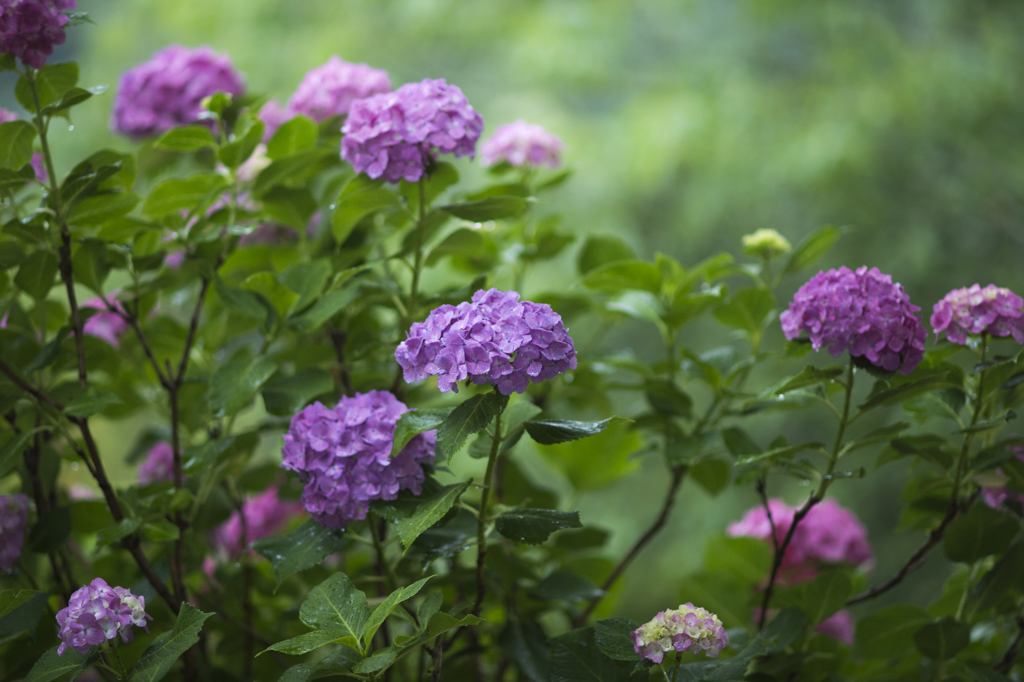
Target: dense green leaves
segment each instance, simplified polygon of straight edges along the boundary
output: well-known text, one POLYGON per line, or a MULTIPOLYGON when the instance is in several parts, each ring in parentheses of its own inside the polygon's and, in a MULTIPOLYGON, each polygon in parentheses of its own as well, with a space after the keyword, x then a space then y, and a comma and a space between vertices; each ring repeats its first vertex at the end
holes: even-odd
POLYGON ((162 635, 144 651, 135 666, 131 678, 132 682, 156 682, 164 677, 174 663, 186 650, 199 641, 199 633, 205 621, 213 615, 199 610, 187 603, 181 605, 179 613, 172 630, 162 635))
POLYGON ((62 656, 57 654, 58 647, 55 646, 44 653, 35 664, 25 678, 25 682, 49 682, 60 678, 76 670, 87 660, 88 656, 81 655, 72 649, 66 650, 62 656))
POLYGON ((16 120, 5 123, 0 123, 0 168, 16 170, 29 163, 33 154, 32 144, 36 136, 36 130, 29 122, 16 120))
POLYGON ((246 354, 242 354, 218 367, 210 378, 210 406, 215 418, 234 414, 244 407, 277 369, 277 364, 268 356, 251 357, 246 354))
POLYGON ((951 523, 943 539, 943 546, 948 557, 953 560, 971 564, 987 556, 1004 552, 1009 546, 1019 527, 1019 522, 1007 514, 1002 513, 982 504, 975 504, 964 514, 951 523))
POLYGON ((945 617, 935 622, 925 625, 916 632, 913 638, 916 648, 927 657, 937 660, 948 660, 967 647, 970 641, 971 628, 968 623, 959 622, 949 617, 945 617))
POLYGON ((884 608, 860 620, 857 624, 855 647, 856 655, 868 658, 887 658, 904 655, 913 644, 913 636, 923 626, 933 621, 932 615, 919 607, 908 604, 900 604, 884 608))
POLYGON ((261 554, 270 561, 278 586, 291 575, 322 563, 326 557, 339 550, 344 544, 343 530, 328 528, 311 519, 290 533, 256 540, 253 544, 253 549, 261 554))
POLYGON ((383 186, 383 180, 371 180, 364 175, 357 175, 344 187, 338 197, 332 218, 332 230, 334 237, 339 243, 343 242, 351 230, 363 217, 387 208, 398 206, 398 196, 383 186))
POLYGON ((373 510, 394 524, 401 540, 407 550, 417 538, 445 516, 469 486, 469 481, 445 486, 432 486, 420 496, 402 494, 394 501, 377 501, 372 506, 373 510))

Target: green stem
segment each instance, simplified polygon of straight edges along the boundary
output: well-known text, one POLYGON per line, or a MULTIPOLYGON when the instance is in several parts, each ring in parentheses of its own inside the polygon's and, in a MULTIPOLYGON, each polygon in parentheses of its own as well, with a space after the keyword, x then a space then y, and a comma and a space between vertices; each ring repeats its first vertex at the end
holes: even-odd
POLYGON ((116 645, 112 642, 115 640, 108 640, 108 650, 112 653, 113 657, 116 662, 119 673, 120 679, 128 681, 129 677, 126 667, 120 657, 116 645))
POLYGON ((418 293, 420 278, 423 262, 423 230, 426 216, 425 177, 421 177, 418 183, 418 195, 419 199, 418 216, 416 227, 415 256, 408 308, 406 312, 407 318, 406 328, 416 316, 417 312, 418 293))
MULTIPOLYGON (((979 376, 974 409, 970 423, 965 433, 960 456, 958 460, 953 489, 950 500, 950 509, 954 514, 959 504, 959 493, 967 463, 969 459, 973 436, 973 429, 977 424, 983 411, 986 370, 982 369, 979 376)), ((987 352, 988 334, 982 334, 980 353, 980 362, 985 363, 987 352)))
POLYGON ((477 541, 478 545, 477 570, 477 590, 476 599, 472 613, 478 616, 481 610, 486 592, 484 567, 486 555, 486 549, 487 511, 494 470, 502 440, 501 435, 501 412, 496 417, 491 449, 489 454, 487 466, 482 487, 481 500, 478 515, 477 541))
POLYGON ((371 512, 369 523, 373 544, 377 554, 379 563, 383 568, 388 586, 389 590, 394 592, 398 587, 398 583, 397 578, 390 563, 385 558, 384 548, 377 525, 379 519, 376 514, 371 512))

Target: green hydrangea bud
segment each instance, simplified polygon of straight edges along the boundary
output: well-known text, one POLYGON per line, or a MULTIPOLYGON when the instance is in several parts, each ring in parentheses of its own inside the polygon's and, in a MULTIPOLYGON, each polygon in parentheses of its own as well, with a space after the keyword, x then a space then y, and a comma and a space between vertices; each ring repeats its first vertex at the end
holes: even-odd
POLYGON ((753 233, 743 236, 742 240, 745 253, 770 257, 780 254, 788 253, 791 249, 791 245, 786 238, 773 229, 759 229, 753 233))

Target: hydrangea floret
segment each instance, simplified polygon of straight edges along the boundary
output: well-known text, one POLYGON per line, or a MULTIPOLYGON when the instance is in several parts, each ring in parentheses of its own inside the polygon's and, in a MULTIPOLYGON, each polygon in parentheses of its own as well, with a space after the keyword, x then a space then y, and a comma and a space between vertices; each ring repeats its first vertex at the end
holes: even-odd
POLYGON ((538 125, 530 124, 523 120, 518 120, 498 127, 492 136, 482 143, 480 149, 481 161, 484 166, 490 166, 503 161, 517 167, 527 164, 534 166, 545 165, 551 168, 557 168, 562 164, 561 154, 565 146, 561 139, 538 125))
POLYGON ((39 70, 45 65, 46 59, 53 54, 53 46, 63 44, 66 38, 64 27, 69 21, 69 17, 62 12, 76 9, 76 0, 0 0, 0 53, 10 52, 25 64, 39 70))
POLYGON ((200 122, 203 100, 219 91, 238 96, 244 91, 244 80, 227 55, 219 54, 206 46, 193 49, 180 45, 171 45, 156 53, 150 60, 128 70, 122 76, 114 104, 110 125, 113 131, 135 138, 157 135, 176 127, 200 122))
POLYGON ((9 570, 21 556, 22 547, 29 520, 29 500, 27 496, 19 493, 7 495, 0 495, 0 569, 9 570))
MULTIPOLYGON (((120 336, 128 329, 128 324, 119 314, 109 310, 101 297, 97 297, 81 302, 81 307, 98 309, 88 319, 83 326, 83 333, 102 339, 115 348, 119 348, 120 336)), ((116 309, 124 311, 121 305, 116 299, 113 304, 116 309)))
POLYGON ((1012 336, 1017 343, 1024 343, 1024 299, 1007 289, 990 285, 983 288, 976 284, 968 288, 955 289, 934 305, 930 322, 938 338, 944 331, 949 342, 965 345, 969 335, 988 334, 999 337, 1012 336))
MULTIPOLYGON (((30 163, 32 167, 37 181, 42 184, 48 183, 49 177, 43 156, 40 152, 34 150, 30 163)), ((12 122, 19 119, 19 115, 6 109, 0 108, 0 123, 12 122)))
POLYGON ((334 116, 346 116, 354 101, 391 91, 391 83, 387 72, 361 63, 349 63, 335 55, 330 57, 326 63, 307 72, 289 101, 288 110, 290 116, 302 114, 318 122, 334 116))
POLYGON ((102 578, 96 578, 88 585, 81 587, 72 594, 66 607, 59 611, 56 617, 59 627, 60 644, 58 648, 58 655, 63 655, 69 647, 83 655, 88 654, 91 647, 120 635, 123 642, 128 643, 134 639, 133 626, 144 627, 148 633, 148 621, 153 619, 145 610, 145 597, 132 594, 127 588, 109 586, 102 578))
POLYGON ((862 357, 872 364, 885 370, 909 374, 923 358, 926 336, 925 328, 916 315, 920 308, 912 304, 902 286, 877 269, 863 266, 854 271, 845 267, 820 272, 798 290, 790 307, 779 316, 786 339, 794 339, 806 332, 815 351, 825 347, 835 358, 848 350, 853 357, 862 357))
POLYGON ((519 300, 519 294, 514 291, 505 292, 493 289, 476 291, 470 302, 441 306, 430 313, 425 322, 412 324, 405 340, 398 347, 395 355, 408 383, 436 375, 441 392, 458 391, 458 382, 469 379, 476 384, 492 384, 503 394, 522 393, 531 382, 538 383, 577 367, 575 347, 558 314, 548 305, 519 300))
POLYGON ((764 228, 742 237, 744 253, 769 257, 791 252, 791 245, 787 239, 775 230, 764 228))
POLYGON ((353 165, 356 171, 375 179, 382 177, 389 182, 396 183, 403 179, 410 182, 419 181, 435 153, 472 157, 479 137, 483 129, 483 119, 472 107, 463 93, 457 86, 447 84, 444 79, 426 79, 421 82, 405 84, 393 92, 375 95, 352 103, 342 130, 343 134, 341 157, 353 165))
POLYGON ((425 478, 423 465, 432 464, 435 453, 435 430, 414 437, 396 456, 390 457, 396 422, 409 409, 389 392, 372 391, 343 397, 333 409, 316 402, 294 416, 284 440, 282 468, 297 472, 305 484, 302 499, 303 506, 322 525, 341 528, 352 521, 364 519, 373 500, 394 500, 400 491, 408 489, 419 495, 425 478))
POLYGON ((211 534, 211 544, 219 556, 230 560, 238 557, 249 543, 259 539, 271 536, 288 523, 291 518, 302 511, 302 505, 295 501, 280 499, 277 487, 270 487, 261 494, 248 498, 242 505, 242 514, 235 510, 226 522, 217 527, 211 534), (243 515, 245 520, 243 542, 243 515))
POLYGON ((717 658, 722 649, 728 645, 729 639, 718 616, 705 609, 688 602, 676 608, 659 613, 650 621, 631 633, 636 653, 656 664, 661 663, 666 653, 689 651, 695 654, 703 652, 710 658, 717 658))
MULTIPOLYGON (((980 473, 975 476, 975 480, 981 485, 982 498, 988 506, 994 509, 1009 509, 1019 514, 1024 512, 1024 494, 1012 491, 1007 488, 1008 478, 1000 468, 994 472, 990 471, 980 473)), ((1024 462, 1024 446, 1010 446, 1011 450, 1018 459, 1024 462)))
POLYGON ((173 481, 174 474, 173 463, 173 449, 170 443, 163 440, 154 445, 147 451, 145 461, 140 465, 138 473, 138 484, 145 485, 165 481, 173 481))

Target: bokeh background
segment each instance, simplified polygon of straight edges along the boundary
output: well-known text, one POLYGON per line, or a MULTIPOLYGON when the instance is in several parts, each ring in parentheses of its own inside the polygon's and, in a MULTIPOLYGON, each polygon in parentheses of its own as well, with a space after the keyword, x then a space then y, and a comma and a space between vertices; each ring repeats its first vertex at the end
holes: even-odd
MULTIPOLYGON (((1024 5, 1015 0, 862 0, 835 3, 792 0, 490 0, 481 3, 450 0, 78 0, 96 23, 73 29, 56 56, 81 62, 81 85, 116 84, 120 73, 169 43, 206 44, 230 54, 253 90, 286 100, 305 71, 334 55, 388 70, 394 84, 440 76, 461 87, 487 121, 487 131, 520 117, 544 126, 564 138, 575 175, 543 208, 565 214, 564 227, 577 234, 619 234, 645 258, 664 251, 688 265, 723 249, 736 252, 740 236, 762 227, 776 228, 794 242, 822 224, 849 225, 849 233, 820 265, 874 265, 894 276, 925 311, 949 289, 980 282, 1021 289, 1024 189, 1024 5)), ((641 620, 680 600, 680 579, 700 566, 707 540, 756 501, 752 490, 731 488, 714 498, 687 482, 669 526, 634 567, 620 590, 617 611, 641 620)), ((613 530, 608 554, 619 557, 655 515, 667 482, 661 460, 640 454, 593 473, 598 486, 562 503, 580 509, 584 523, 613 530)), ((887 577, 922 539, 922 533, 899 529, 898 495, 907 471, 897 463, 831 490, 866 522, 879 559, 875 577, 887 577)), ((131 147, 107 131, 111 94, 76 109, 73 129, 53 132, 59 166, 65 170, 97 146, 131 147)), ((825 414, 765 418, 752 433, 765 445, 780 428, 794 441, 830 437, 825 414)), ((891 595, 925 604, 935 598, 950 567, 935 552, 925 569, 891 595)), ((564 265, 533 272, 525 293, 573 285, 572 253, 564 265)), ((649 331, 633 328, 602 339, 604 350, 632 347, 640 354, 654 353, 649 331)), ((126 452, 139 425, 112 422, 103 429, 106 453, 126 452)), ((524 451, 531 475, 559 487, 559 468, 535 453, 524 451)), ((701 351, 720 341, 698 326, 682 341, 701 351)), ((798 486, 776 481, 771 491, 796 504, 806 492, 798 486)), ((0 85, 0 105, 15 109, 9 72, 0 85)), ((469 161, 458 162, 464 178, 481 172, 469 161)), ((786 281, 780 294, 787 297, 802 281, 786 281)), ((767 345, 778 348, 782 332, 774 331, 767 345)), ((875 452, 854 463, 871 466, 875 452)))

